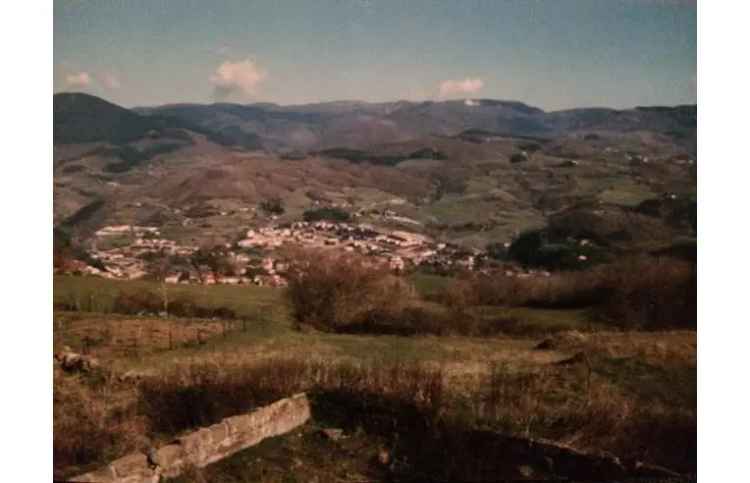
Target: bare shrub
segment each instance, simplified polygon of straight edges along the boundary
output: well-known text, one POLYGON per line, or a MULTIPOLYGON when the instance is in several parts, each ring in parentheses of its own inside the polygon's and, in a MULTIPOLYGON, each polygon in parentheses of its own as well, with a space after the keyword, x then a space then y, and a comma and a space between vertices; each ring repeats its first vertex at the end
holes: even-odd
MULTIPOLYGON (((144 289, 139 291, 131 292, 122 292, 115 299, 112 308, 112 312, 128 315, 151 314, 158 314, 164 311, 165 305, 162 297, 156 293, 144 289)), ((232 309, 225 307, 213 307, 198 305, 190 298, 183 296, 170 301, 168 305, 168 311, 169 315, 181 317, 234 319, 238 316, 232 309)))
POLYGON ((556 308, 573 308, 590 306, 599 302, 606 294, 606 289, 596 277, 592 277, 590 272, 560 272, 545 276, 537 275, 523 277, 497 272, 489 274, 479 273, 465 275, 442 294, 441 300, 449 306, 474 305, 530 306, 556 308))
POLYGON ((300 251, 295 254, 289 271, 287 295, 291 303, 294 316, 299 323, 310 325, 320 329, 337 331, 348 325, 358 323, 369 313, 376 311, 383 313, 398 312, 412 291, 411 287, 402 279, 391 274, 387 266, 373 259, 363 257, 356 254, 313 251, 300 251))
POLYGON ((484 324, 472 308, 479 300, 472 284, 463 281, 446 294, 443 306, 430 305, 419 299, 413 287, 402 278, 392 274, 386 265, 358 255, 299 251, 292 257, 294 261, 291 267, 287 294, 297 321, 322 330, 344 333, 401 335, 406 336, 423 334, 438 335, 493 335, 500 332, 498 324, 484 324))
POLYGON ((625 258, 617 262, 592 268, 582 271, 552 273, 545 276, 537 274, 529 276, 508 276, 501 272, 489 274, 465 274, 436 298, 449 308, 465 313, 467 307, 484 305, 507 306, 519 306, 566 309, 571 308, 592 308, 599 319, 620 327, 648 329, 679 328, 694 328, 696 324, 697 271, 694 263, 671 258, 659 258, 643 256, 625 258))
POLYGON ((611 295, 602 301, 597 311, 600 317, 616 325, 635 328, 650 329, 679 328, 695 328, 697 319, 697 266, 693 263, 670 258, 659 259, 639 257, 601 268, 600 275, 603 284, 609 287, 611 295))
POLYGON ((236 319, 237 315, 235 311, 226 307, 209 307, 198 305, 188 297, 183 296, 171 301, 169 305, 169 315, 180 317, 201 318, 236 319))
POLYGON ((352 323, 340 329, 340 332, 364 334, 376 334, 410 336, 419 334, 448 335, 451 331, 450 319, 442 312, 414 306, 415 307, 405 307, 399 311, 376 309, 363 314, 352 323))
POLYGON ((163 300, 156 294, 147 290, 141 290, 132 292, 122 292, 115 298, 112 308, 113 312, 130 315, 143 314, 156 314, 163 310, 163 300))

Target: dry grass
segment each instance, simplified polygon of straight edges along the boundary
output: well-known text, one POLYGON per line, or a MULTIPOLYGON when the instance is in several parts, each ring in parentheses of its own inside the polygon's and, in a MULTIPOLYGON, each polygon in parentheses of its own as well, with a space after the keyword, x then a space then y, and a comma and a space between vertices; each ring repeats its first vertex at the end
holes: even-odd
MULTIPOLYGON (((105 395, 90 388, 72 398, 56 397, 56 411, 66 415, 65 426, 56 424, 56 448, 68 455, 54 464, 83 464, 104 457, 99 447, 107 447, 110 454, 133 446, 136 432, 155 440, 166 439, 181 431, 208 424, 299 391, 312 393, 318 417, 392 437, 394 433, 421 435, 423 462, 440 452, 439 445, 456 449, 459 433, 478 427, 493 428, 507 434, 553 439, 581 449, 610 451, 620 456, 648 461, 684 471, 694 471, 696 415, 694 397, 679 388, 695 378, 694 349, 689 333, 668 334, 685 342, 672 350, 659 350, 657 340, 644 336, 622 340, 623 334, 594 334, 569 342, 569 351, 587 350, 589 363, 564 366, 551 363, 524 367, 502 362, 456 374, 451 363, 346 363, 295 357, 273 358, 253 362, 242 359, 186 364, 141 381, 136 390, 120 387, 129 411, 114 410, 101 403, 105 395), (442 434, 433 448, 430 442, 435 430, 442 434), (114 413, 120 414, 119 427, 110 422, 114 413), (96 433, 99 427, 107 428, 104 434, 96 433), (67 429, 75 427, 79 432, 70 433, 67 429), (84 417, 97 424, 85 424, 84 417)), ((110 381, 101 386, 117 392, 117 383, 110 381)))
POLYGON ((622 374, 612 375, 599 370, 596 366, 607 362, 591 358, 588 367, 584 364, 574 368, 561 368, 554 366, 531 373, 515 373, 497 365, 484 384, 488 389, 486 398, 475 411, 482 420, 508 433, 554 440, 579 449, 594 451, 608 451, 623 458, 661 464, 685 472, 694 471, 696 455, 696 409, 675 396, 676 401, 667 402, 645 396, 646 391, 630 390, 617 384, 622 374))
POLYGON ((243 326, 241 321, 228 321, 161 319, 151 317, 135 318, 104 316, 76 317, 75 314, 65 315, 59 314, 54 329, 54 344, 57 351, 66 345, 77 351, 107 360, 122 358, 136 358, 184 347, 198 347, 206 343, 211 338, 235 331, 241 331, 243 326))
POLYGON ((115 387, 114 380, 107 380, 107 375, 101 374, 86 377, 66 375, 56 368, 53 389, 53 449, 55 477, 59 478, 80 472, 85 468, 91 468, 142 446, 147 426, 145 419, 137 413, 133 404, 133 394, 125 394, 115 387))
MULTIPOLYGON (((462 451, 465 431, 481 426, 523 436, 550 438, 583 449, 604 450, 689 472, 695 469, 695 332, 596 332, 574 337, 561 336, 553 351, 533 351, 534 340, 502 338, 359 336, 349 334, 295 331, 286 323, 257 324, 248 333, 237 329, 222 339, 223 323, 196 320, 65 314, 69 321, 54 341, 80 348, 84 338, 89 338, 88 351, 119 366, 123 357, 133 361, 123 349, 141 331, 141 365, 153 374, 134 387, 108 374, 82 377, 55 373, 55 469, 60 476, 136 449, 142 436, 160 440, 304 389, 315 396, 318 415, 386 435, 413 433, 412 449, 421 453, 410 455, 432 474, 445 476, 447 469, 431 467, 429 461, 444 462, 450 449, 453 468, 470 467, 477 462, 462 451), (174 345, 195 340, 197 328, 205 328, 207 344, 167 352, 170 334, 174 345), (578 352, 587 354, 588 364, 558 365, 554 363, 578 352)), ((418 333, 470 333, 483 336, 484 317, 477 315, 471 278, 443 307, 414 298, 393 310, 385 305, 404 291, 387 286, 396 283, 388 270, 356 260, 325 260, 307 259, 326 268, 317 272, 324 284, 304 287, 301 307, 313 307, 314 317, 300 319, 333 332, 353 332, 372 316, 370 332, 381 333, 405 327, 418 333), (314 304, 314 298, 322 293, 334 310, 314 304), (432 317, 404 317, 416 306, 432 317)), ((534 279, 517 279, 514 297, 555 305, 575 300, 593 287, 619 285, 623 300, 660 305, 690 289, 691 266, 642 262, 612 266, 574 275, 556 274, 544 286, 534 279)), ((630 311, 617 326, 657 328, 654 318, 666 312, 652 309, 641 319, 630 319, 630 311)), ((606 298, 597 305, 597 310, 620 306, 606 298)), ((300 272, 302 286, 308 282, 307 272, 300 272)), ((673 324, 676 314, 664 319, 673 324)))
POLYGON ((439 370, 401 364, 385 367, 344 364, 334 364, 296 359, 274 359, 250 366, 222 367, 206 364, 199 364, 180 368, 163 375, 142 381, 139 386, 139 398, 141 411, 151 423, 151 431, 156 434, 174 434, 186 429, 213 424, 226 417, 238 414, 301 391, 336 391, 356 394, 361 397, 389 398, 429 408, 438 408, 443 390, 443 377, 439 370))

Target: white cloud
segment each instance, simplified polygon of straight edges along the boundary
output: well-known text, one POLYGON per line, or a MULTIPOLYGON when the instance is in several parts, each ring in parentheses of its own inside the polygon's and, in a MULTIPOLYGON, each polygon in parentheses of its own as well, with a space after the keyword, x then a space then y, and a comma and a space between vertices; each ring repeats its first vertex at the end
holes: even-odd
POLYGON ((468 78, 468 77, 462 80, 447 80, 440 83, 439 90, 439 98, 456 97, 461 97, 468 94, 475 94, 483 88, 484 84, 480 78, 468 78))
POLYGON ((118 77, 111 73, 106 73, 101 76, 101 81, 103 85, 109 89, 118 89, 122 86, 118 77))
POLYGON ((244 97, 249 97, 254 95, 257 91, 257 86, 267 78, 267 72, 250 59, 235 62, 227 61, 222 63, 216 70, 214 74, 209 78, 214 87, 214 96, 218 99, 224 99, 234 95, 244 97))
POLYGON ((66 82, 69 87, 76 88, 84 88, 90 86, 92 82, 91 76, 86 72, 78 72, 80 73, 70 74, 66 76, 66 82))

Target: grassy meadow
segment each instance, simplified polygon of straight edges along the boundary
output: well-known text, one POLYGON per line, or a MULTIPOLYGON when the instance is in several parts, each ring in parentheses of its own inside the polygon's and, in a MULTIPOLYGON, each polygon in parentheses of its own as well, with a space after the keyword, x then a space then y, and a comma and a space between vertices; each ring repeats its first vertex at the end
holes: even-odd
MULTIPOLYGON (((179 433, 250 408, 303 389, 312 395, 316 409, 313 421, 289 435, 266 442, 177 481, 306 481, 306 475, 315 474, 321 481, 379 479, 429 474, 431 478, 467 477, 462 471, 477 464, 462 460, 450 468, 428 465, 426 461, 441 461, 440 448, 458 444, 444 435, 433 444, 424 443, 424 454, 411 454, 405 448, 405 430, 433 442, 418 429, 406 430, 412 422, 399 420, 400 429, 385 430, 375 416, 383 404, 407 405, 436 427, 483 428, 526 437, 550 439, 586 451, 605 451, 690 473, 694 472, 696 400, 696 338, 694 330, 625 330, 597 320, 589 307, 558 308, 495 304, 462 306, 460 312, 441 296, 454 290, 455 279, 436 275, 414 274, 408 280, 416 289, 413 297, 425 313, 499 323, 499 330, 482 335, 418 333, 409 335, 337 332, 299 323, 286 290, 251 286, 166 285, 169 300, 189 299, 199 306, 230 309, 232 317, 185 317, 152 313, 119 313, 118 296, 147 292, 161 296, 164 287, 157 282, 108 280, 95 277, 58 276, 54 277, 54 351, 67 347, 96 357, 104 368, 101 372, 77 374, 55 369, 55 476, 70 477, 131 451, 168 441, 179 433), (386 469, 372 461, 383 447, 412 463, 400 469, 386 469), (318 430, 332 425, 343 428, 348 437, 337 443, 321 437, 318 430), (165 427, 164 415, 187 412, 185 418, 165 427), (323 454, 340 456, 329 464, 317 464, 323 454), (356 405, 371 400, 363 414, 356 405), (677 437, 685 444, 672 444, 677 437), (575 356, 585 354, 584 363, 575 356)), ((505 476, 518 477, 513 466, 505 476)))

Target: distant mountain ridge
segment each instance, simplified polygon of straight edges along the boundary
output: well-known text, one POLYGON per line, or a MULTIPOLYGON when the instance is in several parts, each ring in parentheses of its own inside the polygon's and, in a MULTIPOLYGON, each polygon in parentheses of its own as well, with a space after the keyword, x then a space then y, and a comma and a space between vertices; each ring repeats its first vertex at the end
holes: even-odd
POLYGON ((159 127, 158 119, 154 117, 146 117, 111 103, 95 96, 81 93, 57 94, 53 97, 54 138, 54 144, 70 144, 100 141, 109 141, 116 144, 130 141, 143 136, 149 131, 159 127))
POLYGON ((270 103, 242 104, 223 103, 209 104, 182 104, 126 109, 91 95, 62 93, 54 96, 55 144, 62 144, 104 141, 119 143, 131 141, 153 130, 159 131, 171 128, 187 129, 207 135, 215 143, 248 149, 289 150, 316 150, 340 147, 365 148, 382 143, 401 142, 431 135, 453 136, 471 129, 522 137, 553 138, 579 132, 615 132, 648 131, 684 140, 691 152, 696 130, 697 109, 696 105, 637 107, 632 109, 584 108, 548 112, 521 102, 486 99, 412 102, 406 101, 371 103, 360 101, 339 101, 300 105, 284 106, 270 103))

